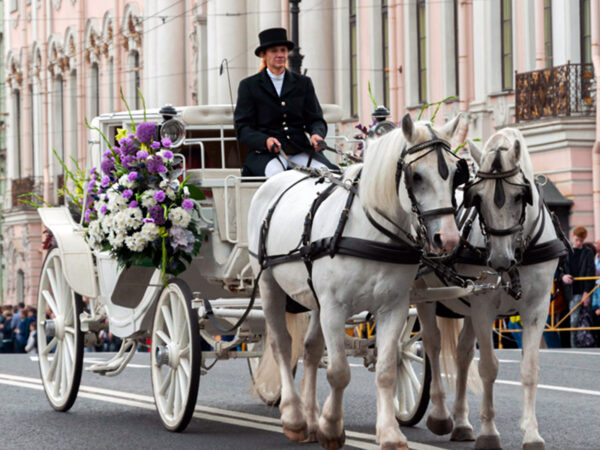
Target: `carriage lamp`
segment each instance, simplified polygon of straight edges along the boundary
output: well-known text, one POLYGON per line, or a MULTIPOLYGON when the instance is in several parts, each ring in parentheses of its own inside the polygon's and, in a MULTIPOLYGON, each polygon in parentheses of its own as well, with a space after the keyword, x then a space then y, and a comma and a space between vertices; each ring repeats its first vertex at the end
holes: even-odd
POLYGON ((384 106, 379 106, 373 111, 372 116, 375 121, 374 125, 369 129, 368 136, 371 137, 377 137, 382 135, 396 128, 396 124, 393 122, 386 119, 391 115, 389 110, 384 106))
POLYGON ((166 105, 161 108, 159 112, 163 117, 163 121, 160 125, 159 123, 158 132, 160 139, 169 138, 171 141, 173 148, 180 146, 185 138, 185 125, 181 120, 176 118, 177 112, 173 106, 169 105, 166 105))

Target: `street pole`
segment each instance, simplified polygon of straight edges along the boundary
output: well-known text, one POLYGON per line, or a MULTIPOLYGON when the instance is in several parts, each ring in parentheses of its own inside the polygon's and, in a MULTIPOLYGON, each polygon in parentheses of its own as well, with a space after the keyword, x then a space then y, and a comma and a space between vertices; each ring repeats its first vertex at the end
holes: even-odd
POLYGON ((289 0, 290 4, 291 22, 291 40, 294 42, 295 46, 291 53, 289 54, 288 58, 290 63, 290 67, 293 72, 300 74, 301 72, 301 68, 302 60, 304 56, 300 54, 299 41, 299 31, 298 18, 300 9, 299 8, 299 4, 301 0, 289 0))

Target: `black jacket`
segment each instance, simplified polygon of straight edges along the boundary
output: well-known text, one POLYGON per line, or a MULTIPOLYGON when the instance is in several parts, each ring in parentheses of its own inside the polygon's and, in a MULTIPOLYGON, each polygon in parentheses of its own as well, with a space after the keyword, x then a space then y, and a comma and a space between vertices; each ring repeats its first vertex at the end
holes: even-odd
MULTIPOLYGON (((275 155, 267 151, 266 140, 270 137, 277 138, 287 153, 294 154, 302 151, 311 152, 313 148, 307 135, 317 134, 324 138, 327 132, 327 125, 323 117, 323 113, 310 78, 286 70, 280 96, 278 94, 265 68, 263 71, 242 80, 239 85, 237 102, 234 115, 236 133, 239 141, 249 147, 251 151, 245 164, 245 175, 264 175, 264 167, 275 155)), ((315 153, 315 159, 330 165, 323 155, 315 153)))
MULTIPOLYGON (((594 251, 586 245, 584 244, 576 270, 572 271, 571 268, 571 261, 573 254, 569 251, 562 266, 559 271, 559 275, 570 274, 573 278, 595 276, 594 251)), ((575 283, 580 284, 584 292, 589 292, 593 289, 595 282, 594 280, 589 280, 587 281, 575 281, 570 285, 563 285, 565 298, 570 301, 573 296, 573 288, 575 283)))

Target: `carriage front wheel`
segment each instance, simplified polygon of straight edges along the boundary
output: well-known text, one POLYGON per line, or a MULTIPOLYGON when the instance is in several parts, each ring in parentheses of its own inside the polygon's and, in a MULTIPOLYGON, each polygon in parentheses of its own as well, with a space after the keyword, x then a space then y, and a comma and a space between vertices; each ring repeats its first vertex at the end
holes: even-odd
POLYGON ((427 409, 430 398, 431 367, 422 343, 422 334, 421 330, 415 331, 415 324, 418 316, 414 314, 409 316, 401 333, 398 345, 398 366, 396 386, 396 395, 394 401, 396 418, 401 426, 412 426, 418 423, 423 417, 427 409))
POLYGON ((154 398, 163 425, 170 431, 182 431, 187 427, 193 415, 198 393, 201 359, 197 311, 191 307, 192 294, 186 283, 178 278, 170 280, 161 292, 156 308, 153 324, 151 346, 151 373, 154 398))
POLYGON ((39 288, 37 309, 40 319, 37 323, 37 339, 39 367, 45 393, 50 404, 55 410, 64 412, 70 409, 76 400, 81 378, 83 361, 83 334, 80 328, 80 321, 79 317, 82 311, 82 298, 71 289, 65 277, 59 249, 54 247, 47 255, 44 261, 39 288))

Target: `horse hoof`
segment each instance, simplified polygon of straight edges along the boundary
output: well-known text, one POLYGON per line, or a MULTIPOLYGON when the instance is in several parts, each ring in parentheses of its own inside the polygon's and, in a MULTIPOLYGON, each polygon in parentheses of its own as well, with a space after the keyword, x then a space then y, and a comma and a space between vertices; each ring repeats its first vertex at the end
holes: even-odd
POLYGON ((437 435, 444 435, 452 432, 453 428, 453 422, 451 418, 443 419, 439 419, 429 416, 426 423, 427 428, 432 432, 437 435))
POLYGON ((307 438, 307 428, 305 427, 296 430, 283 426, 283 430, 284 434, 289 440, 298 442, 302 442, 306 440, 307 438))
POLYGON ((381 450, 409 450, 409 447, 405 444, 404 444, 385 443, 381 445, 381 450))
POLYGON ((453 441, 458 441, 462 442, 467 441, 475 441, 475 436, 472 428, 463 426, 461 427, 457 427, 453 429, 452 434, 450 440, 453 441))
POLYGON ((318 430, 317 433, 317 438, 318 442, 322 445, 322 447, 328 450, 337 450, 343 447, 345 442, 345 431, 342 431, 341 437, 333 438, 328 438, 318 430))
POLYGON ((530 442, 532 443, 527 443, 523 444, 522 450, 546 450, 546 447, 544 442, 530 442))
POLYGON ((475 450, 502 450, 502 447, 499 436, 491 435, 486 436, 481 436, 477 437, 475 444, 475 450))

